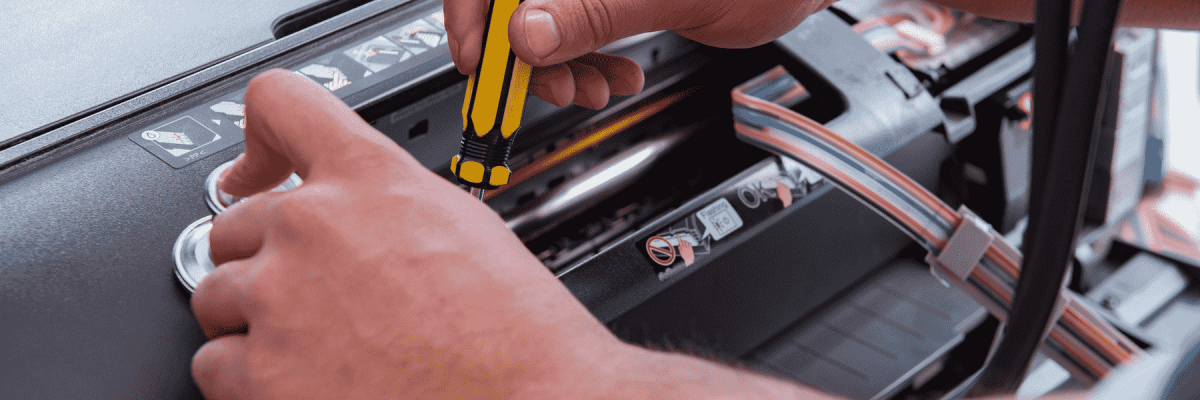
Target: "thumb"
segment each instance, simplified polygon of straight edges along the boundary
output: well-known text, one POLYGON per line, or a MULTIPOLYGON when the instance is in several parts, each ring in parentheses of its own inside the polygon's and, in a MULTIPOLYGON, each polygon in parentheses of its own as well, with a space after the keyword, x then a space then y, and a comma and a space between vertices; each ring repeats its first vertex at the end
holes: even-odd
POLYGON ((594 51, 616 40, 642 33, 663 30, 681 30, 705 25, 719 18, 724 13, 704 0, 526 0, 518 7, 510 22, 510 43, 515 53, 522 59, 536 66, 545 66, 564 62, 594 51))

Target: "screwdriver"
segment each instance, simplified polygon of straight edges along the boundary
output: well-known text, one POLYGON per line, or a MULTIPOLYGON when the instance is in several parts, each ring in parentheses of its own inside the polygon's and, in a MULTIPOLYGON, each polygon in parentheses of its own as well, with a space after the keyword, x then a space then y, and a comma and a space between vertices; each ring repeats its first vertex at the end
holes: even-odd
POLYGON ((483 38, 482 55, 474 74, 469 77, 462 111, 463 121, 463 132, 460 152, 451 159, 451 171, 460 183, 470 187, 471 194, 482 201, 487 190, 495 189, 508 183, 511 172, 507 164, 509 154, 516 132, 520 126, 532 67, 516 57, 511 48, 508 36, 508 23, 521 0, 492 0, 489 6, 483 38))

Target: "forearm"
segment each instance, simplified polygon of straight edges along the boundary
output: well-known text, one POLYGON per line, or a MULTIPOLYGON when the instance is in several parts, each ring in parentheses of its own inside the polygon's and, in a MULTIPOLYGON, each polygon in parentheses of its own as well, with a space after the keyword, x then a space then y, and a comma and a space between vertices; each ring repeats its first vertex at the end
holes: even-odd
MULTIPOLYGON (((1120 25, 1174 29, 1186 29, 1191 30, 1200 29, 1200 2, 1193 0, 1123 0, 1120 20, 1120 25)), ((996 19, 1024 22, 1034 22, 1034 0, 932 0, 949 7, 996 19)), ((1074 0, 1074 20, 1077 25, 1083 0, 1074 0)))
MULTIPOLYGON (((590 380, 598 385, 577 386, 573 389, 594 390, 590 392, 572 391, 573 397, 560 398, 633 399, 738 399, 839 400, 844 398, 819 391, 796 383, 709 361, 685 354, 661 352, 629 346, 632 350, 620 358, 624 362, 608 363, 605 367, 613 369, 597 373, 616 378, 611 380, 597 379, 590 380)), ((1088 396, 1086 392, 1070 392, 1051 395, 1043 398, 1050 400, 1085 400, 1088 396)), ((1002 395, 979 400, 1006 400, 1014 397, 1002 395)))
POLYGON ((630 346, 622 357, 623 362, 607 363, 596 374, 612 378, 591 380, 592 393, 574 393, 590 398, 633 399, 798 399, 839 399, 834 396, 790 382, 743 370, 684 354, 654 351, 630 346))

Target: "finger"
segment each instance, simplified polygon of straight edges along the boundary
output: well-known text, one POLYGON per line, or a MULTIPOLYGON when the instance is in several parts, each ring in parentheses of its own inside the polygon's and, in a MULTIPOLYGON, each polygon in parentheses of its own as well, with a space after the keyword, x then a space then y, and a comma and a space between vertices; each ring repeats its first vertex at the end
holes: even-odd
POLYGON ((569 67, 574 78, 575 88, 574 102, 584 107, 598 110, 602 108, 607 104, 610 94, 608 84, 604 77, 597 68, 577 61, 569 61, 565 64, 569 67))
POLYGON ((206 335, 210 339, 234 333, 246 332, 249 319, 242 305, 245 292, 242 282, 251 271, 250 261, 240 260, 227 263, 215 269, 201 280, 191 298, 190 303, 194 315, 206 335))
POLYGON ((535 67, 532 72, 530 90, 533 94, 558 107, 565 107, 573 101, 575 94, 575 84, 570 68, 565 64, 555 64, 543 67, 535 67))
POLYGON ((450 52, 457 68, 462 74, 467 75, 473 74, 478 65, 482 46, 482 39, 489 0, 456 0, 443 3, 450 52))
POLYGON ((250 81, 245 95, 246 105, 245 153, 226 170, 218 182, 221 191, 239 197, 247 197, 252 194, 271 189, 284 181, 293 171, 306 181, 310 180, 309 174, 323 164, 327 164, 331 174, 337 169, 354 171, 358 169, 353 160, 364 159, 365 154, 384 150, 406 155, 395 144, 370 126, 333 94, 305 77, 285 70, 275 69, 260 74, 250 81))
POLYGON ((631 59, 621 56, 593 52, 582 56, 574 60, 596 68, 605 78, 612 95, 626 96, 636 94, 641 91, 644 85, 644 75, 640 66, 631 59))
POLYGON ((246 335, 230 335, 211 340, 202 346, 192 358, 192 375, 194 380, 206 399, 234 399, 249 398, 245 361, 246 355, 246 335))
POLYGON ((271 219, 270 213, 274 210, 279 197, 286 193, 268 192, 248 198, 231 206, 223 212, 214 217, 209 235, 210 254, 215 266, 219 266, 229 261, 252 257, 261 248, 266 229, 270 225, 271 219))
POLYGON ((725 3, 700 0, 661 0, 655 1, 633 0, 526 0, 519 6, 510 23, 510 41, 516 54, 531 65, 539 66, 560 63, 594 51, 615 40, 641 33, 662 30, 686 29, 700 26, 715 20, 724 14, 725 3))

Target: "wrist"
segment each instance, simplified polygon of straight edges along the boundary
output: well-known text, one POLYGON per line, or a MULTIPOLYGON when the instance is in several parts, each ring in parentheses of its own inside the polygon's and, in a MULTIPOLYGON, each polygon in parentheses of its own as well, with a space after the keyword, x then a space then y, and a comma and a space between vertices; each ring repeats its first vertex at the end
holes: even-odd
POLYGON ((606 338, 589 340, 574 340, 572 345, 560 347, 558 351, 544 355, 537 360, 530 360, 538 364, 537 368, 526 372, 526 376, 520 379, 508 398, 515 399, 536 399, 613 398, 614 388, 620 388, 626 380, 626 368, 641 363, 640 359, 650 352, 638 347, 629 345, 610 335, 606 338))
POLYGON ((745 398, 766 399, 788 399, 813 398, 804 394, 819 394, 792 383, 773 378, 751 371, 685 354, 654 351, 642 349, 641 363, 630 363, 624 383, 606 398, 687 399, 712 398, 723 399, 741 399, 745 398))
POLYGON ((833 399, 829 395, 791 382, 684 354, 651 350, 619 341, 614 337, 608 336, 608 340, 598 340, 564 349, 542 363, 543 368, 531 379, 526 379, 512 397, 523 399, 558 399, 569 398, 606 399, 698 399, 702 398, 811 399, 833 399))
POLYGON ((616 360, 600 367, 599 376, 605 377, 601 391, 579 394, 578 398, 627 399, 682 399, 723 398, 736 399, 750 398, 761 399, 801 399, 830 398, 823 393, 786 381, 774 378, 754 372, 680 353, 656 351, 622 343, 624 350, 613 354, 616 360))

